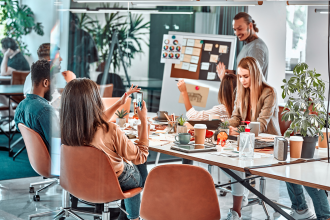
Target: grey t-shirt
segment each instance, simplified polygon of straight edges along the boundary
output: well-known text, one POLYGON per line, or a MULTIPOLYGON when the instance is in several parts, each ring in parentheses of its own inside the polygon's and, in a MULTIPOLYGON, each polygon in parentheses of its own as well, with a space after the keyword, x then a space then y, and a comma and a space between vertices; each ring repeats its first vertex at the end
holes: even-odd
POLYGON ((237 64, 239 64, 240 60, 243 58, 248 56, 253 57, 258 61, 266 81, 268 76, 268 71, 269 55, 268 48, 264 41, 259 38, 258 38, 247 44, 245 44, 237 57, 237 64))

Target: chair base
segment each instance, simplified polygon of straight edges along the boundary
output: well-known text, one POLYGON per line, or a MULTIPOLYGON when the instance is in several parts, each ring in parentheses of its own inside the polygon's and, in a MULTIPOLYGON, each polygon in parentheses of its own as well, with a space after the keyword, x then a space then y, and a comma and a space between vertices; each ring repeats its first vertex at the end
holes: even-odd
POLYGON ((33 199, 34 197, 34 201, 40 201, 40 198, 39 193, 44 190, 56 184, 59 184, 59 179, 49 179, 41 182, 31 183, 30 185, 29 192, 31 193, 35 193, 33 199), (42 185, 46 185, 40 189, 39 188, 36 192, 34 189, 34 186, 39 186, 42 185))

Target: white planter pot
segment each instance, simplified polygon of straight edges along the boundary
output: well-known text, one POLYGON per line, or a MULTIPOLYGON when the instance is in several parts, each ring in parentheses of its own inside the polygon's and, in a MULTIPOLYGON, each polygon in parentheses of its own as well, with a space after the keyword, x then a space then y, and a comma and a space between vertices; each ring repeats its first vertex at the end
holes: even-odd
POLYGON ((120 127, 122 128, 122 126, 123 128, 126 122, 126 118, 117 118, 116 120, 116 124, 120 127))
POLYGON ((177 133, 187 133, 188 131, 187 132, 187 127, 186 126, 182 126, 178 125, 177 128, 177 133))

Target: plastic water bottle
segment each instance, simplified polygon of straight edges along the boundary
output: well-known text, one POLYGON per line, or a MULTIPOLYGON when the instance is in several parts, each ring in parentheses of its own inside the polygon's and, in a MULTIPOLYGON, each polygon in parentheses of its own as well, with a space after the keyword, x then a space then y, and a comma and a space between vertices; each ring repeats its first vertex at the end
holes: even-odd
POLYGON ((253 159, 254 155, 254 151, 255 135, 254 133, 250 133, 249 123, 250 123, 249 121, 245 121, 243 122, 247 123, 247 127, 245 128, 245 132, 240 133, 239 153, 239 158, 245 160, 249 160, 253 159))

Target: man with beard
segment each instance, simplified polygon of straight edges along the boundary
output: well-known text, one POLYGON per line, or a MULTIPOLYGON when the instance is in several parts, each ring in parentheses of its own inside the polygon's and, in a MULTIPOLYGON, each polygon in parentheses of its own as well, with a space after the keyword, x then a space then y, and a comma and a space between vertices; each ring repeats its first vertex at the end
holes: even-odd
POLYGON ((32 64, 31 69, 32 90, 31 94, 27 94, 25 99, 19 104, 16 110, 14 119, 17 130, 19 122, 24 124, 28 127, 39 133, 48 149, 50 151, 51 136, 59 137, 60 133, 59 124, 51 122, 58 121, 55 110, 49 103, 52 93, 51 88, 51 84, 52 78, 50 72, 51 65, 49 61, 43 59, 39 60, 32 64))
MULTIPOLYGON (((233 20, 233 29, 235 33, 239 40, 244 42, 244 45, 237 57, 237 65, 242 58, 249 56, 255 58, 258 62, 261 68, 266 81, 267 81, 268 73, 269 54, 267 46, 262 39, 257 36, 257 34, 259 31, 255 22, 250 15, 244 12, 239 12, 241 13, 236 14, 233 20)), ((225 69, 225 65, 220 62, 217 67, 218 74, 221 79, 223 78, 224 74, 229 73, 236 73, 232 70, 225 69)))

